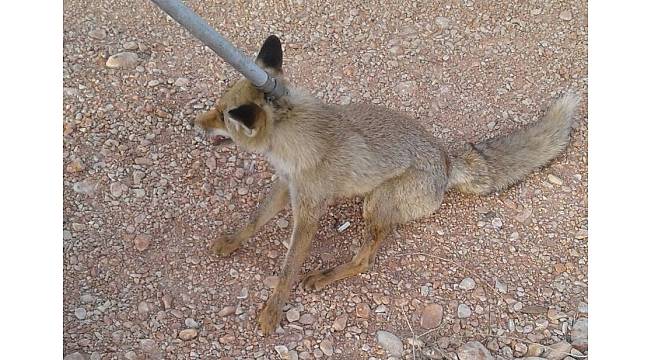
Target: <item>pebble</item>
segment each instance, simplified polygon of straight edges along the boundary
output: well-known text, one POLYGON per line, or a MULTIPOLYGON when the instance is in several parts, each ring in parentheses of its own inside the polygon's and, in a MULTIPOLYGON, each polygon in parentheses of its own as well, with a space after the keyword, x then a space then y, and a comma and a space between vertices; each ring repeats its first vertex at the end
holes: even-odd
POLYGON ((180 331, 178 336, 181 340, 186 341, 192 340, 198 336, 198 332, 197 330, 192 328, 188 328, 180 331))
POLYGON ((98 40, 102 40, 106 38, 107 35, 105 30, 103 29, 92 29, 88 34, 90 37, 98 40))
POLYGON ((382 348, 391 355, 398 358, 402 356, 403 350, 403 344, 401 340, 395 335, 387 331, 379 330, 376 334, 377 341, 382 348))
POLYGON ((120 197, 122 195, 123 191, 123 186, 121 183, 117 182, 110 184, 110 191, 112 196, 116 198, 120 197))
POLYGON ((507 293, 507 290, 508 288, 506 284, 502 282, 498 279, 496 279, 495 282, 495 286, 496 290, 503 294, 507 293))
POLYGON ((139 61, 138 57, 135 53, 129 52, 122 52, 114 55, 110 56, 106 63, 106 67, 111 68, 131 68, 136 67, 139 61))
POLYGON ((289 352, 289 348, 288 350, 287 346, 282 345, 278 345, 274 347, 275 351, 277 352, 281 359, 287 360, 290 359, 289 352))
POLYGON ((450 20, 448 18, 444 17, 436 17, 434 21, 436 25, 442 29, 444 29, 448 28, 450 24, 450 20))
POLYGON ((527 351, 525 355, 529 357, 538 357, 542 355, 546 347, 542 345, 537 343, 533 343, 528 345, 528 347, 527 351))
POLYGON ((85 360, 85 358, 82 354, 78 352, 74 352, 69 354, 64 357, 64 360, 85 360))
POLYGON ((282 218, 280 219, 278 219, 276 223, 279 228, 283 229, 288 227, 289 223, 286 219, 282 218))
POLYGON ((135 249, 141 252, 146 250, 150 245, 151 241, 151 237, 150 235, 142 234, 138 234, 134 239, 134 245, 135 249))
POLYGON ((83 181, 77 182, 73 184, 73 191, 83 194, 90 194, 94 192, 96 188, 96 183, 95 183, 90 180, 85 180, 83 181))
POLYGON ((558 177, 554 175, 550 174, 548 176, 549 183, 550 182, 556 185, 563 185, 563 180, 558 177))
POLYGON ((334 321, 332 325, 332 329, 335 331, 341 331, 345 329, 347 323, 348 317, 347 313, 337 317, 334 321))
POLYGON ((474 289, 476 284, 474 280, 472 278, 468 277, 467 277, 463 279, 459 285, 459 288, 463 290, 470 290, 474 289))
POLYGON ((85 167, 81 161, 77 159, 76 159, 72 161, 66 166, 66 171, 70 173, 75 173, 83 171, 85 167))
POLYGON ((225 317, 234 314, 236 309, 234 306, 227 306, 218 312, 218 316, 223 317, 225 317))
POLYGON ((187 87, 190 81, 188 78, 180 77, 175 80, 174 85, 180 87, 187 87))
POLYGON ((299 320, 300 318, 300 311, 296 308, 292 308, 286 312, 286 317, 289 322, 294 322, 299 320))
POLYGON ((160 83, 160 81, 155 79, 150 81, 149 81, 147 85, 150 87, 154 87, 159 85, 160 83))
POLYGON ((572 348, 571 344, 565 341, 563 341, 552 345, 548 347, 544 354, 544 358, 551 360, 561 360, 565 358, 570 352, 572 348))
POLYGON ((588 318, 579 318, 574 324, 572 328, 571 335, 571 342, 572 346, 582 352, 586 351, 588 348, 588 318))
POLYGON ((139 47, 136 41, 128 41, 123 44, 123 48, 130 51, 133 50, 137 50, 139 47))
POLYGON ((370 313, 371 313, 369 305, 366 303, 360 303, 356 305, 355 310, 356 316, 360 318, 367 319, 370 317, 370 313))
POLYGON ((87 294, 83 294, 85 295, 81 295, 80 299, 81 303, 86 304, 90 304, 95 302, 96 300, 96 299, 93 295, 87 294))
POLYGON ((458 318, 462 318, 461 319, 470 317, 472 313, 472 312, 469 306, 465 304, 459 304, 457 311, 458 318))
POLYGON ((161 300, 162 300, 163 307, 165 310, 169 310, 172 307, 173 303, 173 298, 171 295, 167 294, 165 295, 163 295, 161 300))
POLYGON ((338 233, 339 232, 342 232, 349 228, 351 224, 349 221, 346 221, 337 228, 338 233))
POLYGON ((186 318, 185 321, 185 325, 189 328, 195 328, 195 329, 199 327, 199 324, 192 318, 186 318))
POLYGON ((503 224, 502 219, 498 218, 491 219, 493 220, 491 222, 493 227, 498 230, 499 229, 503 226, 503 224))
POLYGON ((492 360, 493 358, 489 350, 484 347, 480 342, 476 341, 470 341, 462 346, 456 353, 459 360, 492 360))
POLYGON ((322 340, 319 346, 322 352, 327 356, 332 356, 334 352, 334 347, 332 341, 328 340, 329 339, 325 339, 323 340, 322 340))
POLYGON ((78 320, 83 320, 86 318, 87 314, 85 308, 79 307, 74 310, 74 313, 78 320))
POLYGON ((420 322, 421 327, 425 329, 432 329, 437 327, 441 324, 443 316, 443 307, 438 304, 428 304, 423 310, 420 322))
POLYGON ((228 344, 233 342, 237 339, 234 335, 230 334, 225 334, 219 338, 219 342, 223 344, 228 344))
POLYGON ((307 313, 300 316, 299 321, 301 324, 305 325, 309 325, 313 324, 316 320, 316 319, 313 314, 307 313))
POLYGON ((572 13, 568 10, 564 10, 566 11, 562 11, 559 16, 560 18, 561 19, 565 21, 570 21, 572 18, 572 13))
POLYGON ((155 341, 151 339, 141 339, 140 342, 140 346, 145 353, 147 353, 151 354, 156 352, 157 351, 157 347, 155 341))

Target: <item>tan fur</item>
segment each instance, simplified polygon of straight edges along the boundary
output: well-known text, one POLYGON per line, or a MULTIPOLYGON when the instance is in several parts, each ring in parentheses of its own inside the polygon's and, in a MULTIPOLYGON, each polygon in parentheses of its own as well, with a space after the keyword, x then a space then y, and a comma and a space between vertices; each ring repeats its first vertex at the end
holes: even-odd
MULTIPOLYGON (((233 252, 290 202, 294 221, 290 248, 286 256, 278 284, 259 317, 262 332, 266 334, 274 331, 282 316, 282 309, 302 265, 309 252, 319 219, 327 204, 340 197, 364 196, 363 215, 366 224, 364 244, 351 261, 328 270, 311 272, 303 279, 303 286, 308 289, 319 290, 333 282, 366 271, 372 264, 381 243, 396 225, 433 214, 439 207, 448 188, 455 187, 463 191, 483 194, 506 187, 557 155, 567 145, 571 116, 578 100, 569 96, 557 102, 540 122, 507 136, 483 142, 451 157, 417 121, 403 114, 375 105, 329 105, 286 83, 290 94, 276 101, 269 101, 246 80, 240 80, 221 97, 215 110, 198 116, 196 124, 207 131, 216 130, 227 133, 240 148, 264 155, 280 175, 268 198, 251 217, 250 222, 234 233, 220 237, 211 244, 212 253, 225 256, 233 252), (228 111, 244 104, 255 104, 254 135, 246 134, 234 120, 229 120, 228 111)), ((281 70, 272 71, 283 82, 281 70)))

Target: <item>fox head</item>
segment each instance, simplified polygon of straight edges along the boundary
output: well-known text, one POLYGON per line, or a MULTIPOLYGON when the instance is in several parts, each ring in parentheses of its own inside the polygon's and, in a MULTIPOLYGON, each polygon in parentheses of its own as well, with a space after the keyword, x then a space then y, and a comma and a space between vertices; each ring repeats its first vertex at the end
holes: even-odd
MULTIPOLYGON (((218 101, 216 107, 212 110, 198 115, 194 122, 195 126, 205 132, 206 136, 219 145, 223 145, 233 142, 249 151, 261 150, 265 147, 273 117, 274 107, 278 106, 265 98, 265 94, 257 88, 247 79, 240 79, 227 90, 218 101)), ((278 81, 283 81, 282 62, 283 53, 280 40, 272 34, 264 42, 255 61, 257 65, 261 67, 278 81)))

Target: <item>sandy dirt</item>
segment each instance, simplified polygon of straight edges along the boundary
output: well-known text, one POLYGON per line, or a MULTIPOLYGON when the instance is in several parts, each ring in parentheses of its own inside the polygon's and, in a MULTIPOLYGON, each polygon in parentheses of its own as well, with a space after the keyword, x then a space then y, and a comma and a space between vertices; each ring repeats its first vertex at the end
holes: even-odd
MULTIPOLYGON (((587 3, 558 1, 508 2, 452 1, 447 3, 366 1, 288 2, 250 5, 241 1, 188 1, 192 8, 247 54, 253 55, 268 34, 276 34, 284 41, 285 69, 291 80, 325 101, 335 103, 374 103, 405 112, 418 120, 450 147, 506 133, 537 118, 554 97, 570 88, 583 95, 569 149, 554 162, 506 191, 481 198, 450 192, 438 214, 400 227, 380 251, 373 268, 366 274, 340 282, 316 294, 295 288, 286 309, 292 321, 283 319, 276 335, 261 337, 255 321, 282 263, 291 220, 290 210, 283 212, 230 258, 214 258, 206 252, 210 240, 242 223, 268 190, 274 171, 263 158, 228 147, 217 151, 190 126, 195 115, 210 108, 227 85, 238 77, 233 70, 150 2, 64 0, 64 309, 64 354, 69 359, 386 359, 391 345, 379 345, 376 331, 389 331, 403 343, 402 358, 473 359, 467 349, 479 341, 493 358, 509 359, 534 354, 537 344, 548 345, 569 342, 585 354, 578 334, 587 319, 587 3), (106 66, 109 56, 127 51, 138 56, 130 67, 113 69, 106 66)), ((350 199, 330 208, 322 222, 304 271, 332 266, 350 258, 362 239, 361 199, 350 199), (350 227, 340 233, 337 228, 348 220, 350 227)))

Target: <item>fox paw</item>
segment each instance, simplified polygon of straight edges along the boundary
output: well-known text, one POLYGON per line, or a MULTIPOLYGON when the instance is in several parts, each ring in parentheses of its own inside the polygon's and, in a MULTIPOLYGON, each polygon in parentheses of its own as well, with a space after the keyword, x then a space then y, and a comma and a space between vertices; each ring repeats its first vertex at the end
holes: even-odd
POLYGON ((210 246, 210 251, 212 254, 224 257, 229 255, 239 248, 240 242, 234 236, 230 235, 224 235, 218 239, 213 242, 210 246))
POLYGON ((311 291, 319 291, 326 287, 330 283, 329 278, 326 274, 330 272, 327 270, 324 271, 318 270, 309 273, 304 277, 301 283, 303 289, 311 291))
POLYGON ((279 324, 280 320, 282 316, 282 308, 277 302, 270 299, 264 307, 261 312, 258 318, 262 333, 265 335, 268 335, 274 332, 279 324))

